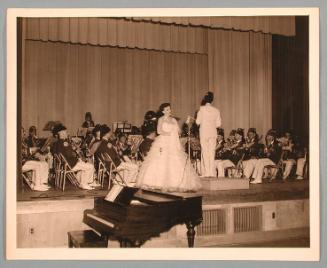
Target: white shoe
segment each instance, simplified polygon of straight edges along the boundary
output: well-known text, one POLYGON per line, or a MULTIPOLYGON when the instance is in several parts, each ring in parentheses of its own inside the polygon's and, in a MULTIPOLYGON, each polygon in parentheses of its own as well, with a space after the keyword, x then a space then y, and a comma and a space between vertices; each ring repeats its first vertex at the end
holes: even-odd
POLYGON ((47 191, 48 189, 41 186, 36 186, 32 189, 35 191, 47 191))
POLYGON ((250 181, 251 184, 260 184, 261 182, 254 181, 250 181))
POLYGON ((87 184, 92 187, 98 187, 102 185, 96 181, 92 181, 94 182, 87 184))
POLYGON ((295 178, 298 180, 303 180, 303 177, 299 175, 295 178))
POLYGON ((94 189, 94 188, 88 185, 80 185, 80 189, 81 188, 85 190, 90 190, 94 189))

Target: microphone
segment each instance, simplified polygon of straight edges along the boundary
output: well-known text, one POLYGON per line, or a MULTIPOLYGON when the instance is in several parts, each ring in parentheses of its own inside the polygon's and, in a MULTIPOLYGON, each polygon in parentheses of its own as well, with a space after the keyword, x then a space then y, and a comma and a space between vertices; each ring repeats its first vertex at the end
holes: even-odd
POLYGON ((186 122, 184 123, 188 124, 193 123, 191 122, 195 121, 195 118, 191 117, 192 116, 187 116, 186 122))

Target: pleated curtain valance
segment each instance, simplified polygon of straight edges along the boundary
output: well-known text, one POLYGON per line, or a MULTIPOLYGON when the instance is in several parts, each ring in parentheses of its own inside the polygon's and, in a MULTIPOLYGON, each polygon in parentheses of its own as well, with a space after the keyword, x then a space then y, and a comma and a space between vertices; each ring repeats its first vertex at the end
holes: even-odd
POLYGON ((256 31, 265 33, 278 34, 290 36, 295 35, 295 18, 288 16, 283 17, 279 16, 270 17, 161 17, 155 17, 111 18, 26 18, 23 21, 23 34, 26 40, 33 40, 48 41, 107 46, 130 48, 148 49, 162 51, 167 51, 204 54, 208 54, 208 31, 215 29, 232 29, 242 31, 256 31))
POLYGON ((295 16, 236 16, 230 17, 218 16, 216 17, 137 17, 129 18, 135 21, 147 21, 158 22, 168 24, 172 24, 188 26, 202 26, 217 29, 217 28, 224 29, 231 29, 243 31, 250 31, 281 35, 290 36, 295 36, 295 16))
POLYGON ((207 28, 186 26, 181 26, 156 23, 113 18, 29 18, 24 20, 23 25, 23 30, 26 40, 57 41, 71 43, 130 48, 148 49, 153 50, 192 53, 207 54, 207 28))

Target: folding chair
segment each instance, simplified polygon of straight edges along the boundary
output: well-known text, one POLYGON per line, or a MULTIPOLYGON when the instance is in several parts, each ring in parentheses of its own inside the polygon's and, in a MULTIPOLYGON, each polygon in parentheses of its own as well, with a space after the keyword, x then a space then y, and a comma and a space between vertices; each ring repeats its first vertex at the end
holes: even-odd
POLYGON ((246 153, 243 153, 241 158, 237 163, 235 166, 230 167, 226 168, 227 172, 229 178, 242 178, 243 176, 243 170, 244 172, 243 165, 243 161, 245 154, 246 153))
POLYGON ((128 140, 130 141, 131 145, 131 160, 134 160, 136 163, 138 158, 139 147, 143 140, 143 137, 140 135, 129 135, 128 140))
POLYGON ((304 156, 305 161, 304 159, 303 175, 303 178, 308 179, 309 179, 309 164, 307 151, 304 156))
POLYGON ((109 181, 108 190, 111 184, 111 180, 116 183, 122 185, 126 186, 127 184, 124 179, 120 174, 116 166, 109 155, 110 154, 104 153, 101 156, 103 163, 108 162, 109 166, 108 164, 107 167, 104 164, 104 166, 109 177, 109 181), (107 168, 108 167, 109 167, 109 171, 107 168))
POLYGON ((22 175, 23 181, 22 180, 23 186, 24 188, 24 182, 28 185, 31 190, 33 190, 34 185, 33 180, 34 182, 33 178, 35 177, 35 172, 32 170, 28 170, 26 171, 22 171, 22 175))
POLYGON ((55 154, 53 156, 53 162, 54 160, 53 166, 54 164, 55 178, 55 187, 57 188, 61 188, 62 183, 64 179, 64 169, 63 164, 61 160, 59 155, 55 154))
POLYGON ((71 183, 71 184, 78 188, 80 183, 78 182, 75 171, 74 172, 64 156, 60 153, 59 155, 62 162, 63 168, 63 178, 61 182, 62 191, 64 191, 65 187, 66 179, 66 176, 71 183))
MULTIPOLYGON (((101 188, 103 189, 104 183, 104 178, 106 174, 109 176, 109 173, 105 166, 104 162, 102 158, 103 157, 96 157, 96 159, 95 159, 98 164, 97 173, 97 178, 100 184, 101 184, 101 188)), ((110 187, 110 178, 109 181, 108 190, 110 187)))
POLYGON ((272 165, 268 165, 263 168, 267 170, 268 176, 266 177, 268 177, 270 181, 274 179, 275 179, 279 172, 283 175, 284 171, 283 154, 281 154, 281 156, 277 164, 272 165))

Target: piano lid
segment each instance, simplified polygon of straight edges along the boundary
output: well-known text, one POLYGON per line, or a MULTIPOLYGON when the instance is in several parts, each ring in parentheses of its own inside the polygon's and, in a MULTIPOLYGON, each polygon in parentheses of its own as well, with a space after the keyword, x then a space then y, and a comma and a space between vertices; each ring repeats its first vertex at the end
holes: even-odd
POLYGON ((152 204, 165 203, 178 202, 182 202, 187 199, 192 199, 201 196, 193 193, 170 193, 151 190, 140 189, 138 188, 119 185, 114 185, 108 193, 104 199, 105 201, 122 205, 129 205, 132 200, 137 200, 143 203, 152 204))
POLYGON ((151 204, 154 203, 161 203, 181 201, 198 197, 202 196, 201 195, 192 193, 170 193, 151 190, 139 189, 134 196, 135 199, 151 204))

